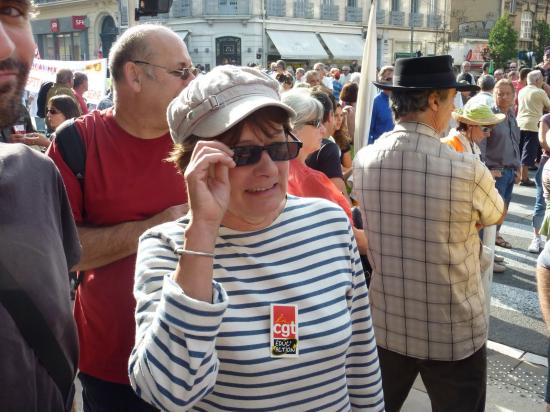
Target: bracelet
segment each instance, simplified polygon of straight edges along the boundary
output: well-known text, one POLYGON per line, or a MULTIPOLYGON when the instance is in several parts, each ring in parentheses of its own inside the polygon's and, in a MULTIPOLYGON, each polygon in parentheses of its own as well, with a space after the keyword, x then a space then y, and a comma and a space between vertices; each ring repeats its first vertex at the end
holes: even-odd
POLYGON ((176 248, 174 252, 179 256, 186 255, 196 256, 200 256, 213 258, 216 256, 212 253, 187 250, 182 247, 178 247, 180 248, 176 248))

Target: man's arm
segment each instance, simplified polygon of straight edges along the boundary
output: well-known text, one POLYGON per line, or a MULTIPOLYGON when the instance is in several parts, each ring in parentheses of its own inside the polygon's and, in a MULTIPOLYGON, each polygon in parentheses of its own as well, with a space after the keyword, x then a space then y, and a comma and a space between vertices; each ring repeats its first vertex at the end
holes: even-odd
POLYGON ((543 116, 539 122, 539 127, 538 138, 542 148, 546 151, 550 151, 550 148, 548 144, 548 138, 547 134, 549 129, 549 127, 544 120, 543 120, 545 116, 543 116))
POLYGON ((187 204, 173 206, 155 215, 148 219, 141 221, 126 222, 107 227, 94 227, 78 226, 78 232, 82 247, 82 254, 80 262, 71 270, 89 270, 95 268, 101 267, 136 253, 138 244, 138 240, 142 233, 148 229, 159 224, 177 219, 182 216, 187 212, 188 208, 187 204))
POLYGON ((550 333, 550 269, 538 265, 536 271, 538 296, 539 300, 542 314, 546 325, 550 333))
POLYGON ((549 331, 550 331, 550 243, 549 246, 545 246, 538 258, 536 272, 538 296, 544 321, 549 331))

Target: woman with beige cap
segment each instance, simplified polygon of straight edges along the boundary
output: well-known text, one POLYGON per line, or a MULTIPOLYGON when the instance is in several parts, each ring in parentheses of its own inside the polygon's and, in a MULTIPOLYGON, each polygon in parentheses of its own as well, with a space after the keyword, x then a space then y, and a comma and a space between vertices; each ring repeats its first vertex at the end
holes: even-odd
POLYGON ((137 256, 134 292, 136 300, 136 342, 130 358, 129 369, 131 383, 138 395, 162 410, 230 411, 247 410, 327 410, 384 410, 384 405, 376 344, 374 337, 367 291, 355 240, 347 216, 337 205, 322 199, 307 199, 286 195, 289 161, 298 155, 301 144, 289 127, 294 111, 280 102, 277 82, 256 70, 229 66, 220 66, 193 81, 170 105, 168 113, 171 134, 175 144, 172 160, 184 175, 187 186, 190 212, 179 220, 150 229, 141 237, 137 256))
MULTIPOLYGON (((441 139, 442 142, 447 144, 458 152, 463 152, 473 154, 480 160, 481 151, 478 145, 481 141, 489 136, 493 127, 505 120, 506 115, 499 113, 494 113, 488 105, 478 103, 456 110, 452 113, 452 117, 459 124, 456 128, 451 130, 448 137, 441 139)), ((492 253, 483 245, 481 259, 482 273, 486 270, 491 261, 490 257, 492 253)), ((500 256, 494 255, 493 273, 501 273, 506 270, 506 266, 501 263, 505 260, 500 256)), ((497 233, 497 245, 499 242, 507 242, 497 233)))
POLYGON ((451 146, 455 151, 470 153, 476 155, 479 159, 481 152, 477 144, 489 136, 493 127, 504 120, 506 116, 500 113, 494 113, 489 106, 482 104, 476 104, 455 111, 451 114, 453 118, 459 125, 450 131, 449 136, 445 137, 441 141, 451 146))

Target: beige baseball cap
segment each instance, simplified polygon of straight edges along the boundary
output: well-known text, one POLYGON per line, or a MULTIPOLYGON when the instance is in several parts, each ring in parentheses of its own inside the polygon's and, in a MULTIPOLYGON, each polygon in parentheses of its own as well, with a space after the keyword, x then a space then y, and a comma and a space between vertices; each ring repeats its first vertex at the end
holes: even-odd
POLYGON ((269 106, 283 108, 292 119, 296 114, 291 108, 281 102, 278 90, 279 83, 267 75, 253 68, 225 65, 216 67, 211 71, 194 79, 170 104, 167 111, 168 122, 172 139, 176 143, 182 144, 192 135, 204 138, 211 138, 221 134, 259 109, 269 106))

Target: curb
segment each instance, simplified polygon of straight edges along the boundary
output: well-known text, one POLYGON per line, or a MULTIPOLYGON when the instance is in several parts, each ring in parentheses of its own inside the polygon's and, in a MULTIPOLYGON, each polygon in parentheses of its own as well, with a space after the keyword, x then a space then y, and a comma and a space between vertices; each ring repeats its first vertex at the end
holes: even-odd
POLYGON ((548 368, 548 359, 544 357, 502 344, 493 341, 487 340, 487 349, 495 351, 518 360, 523 361, 548 368))

